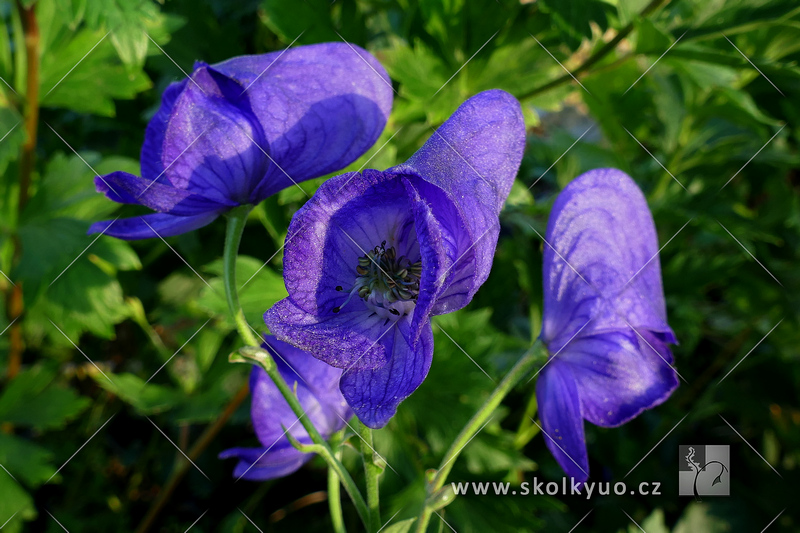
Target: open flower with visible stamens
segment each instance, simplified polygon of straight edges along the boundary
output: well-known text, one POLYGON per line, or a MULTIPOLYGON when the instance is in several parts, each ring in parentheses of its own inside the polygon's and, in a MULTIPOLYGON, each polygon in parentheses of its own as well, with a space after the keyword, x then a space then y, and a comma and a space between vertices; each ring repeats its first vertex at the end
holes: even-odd
POLYGON ((659 260, 658 240, 653 220, 644 196, 633 180, 620 170, 598 169, 586 173, 572 181, 556 199, 549 218, 544 249, 544 298, 542 340, 552 355, 540 373, 536 387, 538 407, 547 446, 565 472, 580 481, 587 480, 589 469, 583 420, 605 427, 619 426, 666 400, 679 384, 668 345, 676 343, 676 337, 667 323, 659 260))
POLYGON ((499 215, 519 167, 525 143, 525 128, 519 104, 510 94, 495 89, 478 94, 465 102, 406 163, 385 171, 369 170, 337 176, 327 181, 295 215, 289 227, 285 249, 284 276, 289 296, 267 311, 264 319, 274 335, 343 370, 340 390, 361 421, 372 428, 383 427, 394 414, 398 405, 422 383, 430 368, 433 352, 431 317, 465 307, 488 276, 499 233, 499 215))
POLYGON ((127 240, 172 236, 203 227, 236 205, 255 204, 285 188, 345 167, 373 146, 385 126, 392 104, 392 85, 382 66, 367 51, 346 42, 302 46, 274 53, 236 57, 212 66, 197 62, 190 78, 171 84, 163 93, 161 107, 148 125, 141 154, 141 177, 119 171, 95 179, 97 189, 115 202, 147 206, 158 213, 111 221, 96 222, 89 233, 101 232, 127 240))
MULTIPOLYGON (((234 476, 256 481, 286 476, 294 472, 312 458, 313 454, 299 451, 290 443, 287 432, 303 444, 312 444, 312 440, 277 387, 262 368, 254 365, 250 376, 251 406, 251 418, 257 436, 262 446, 253 448, 234 448, 223 451, 219 458, 237 457, 239 461, 234 469, 234 476)), ((322 362, 307 353, 267 335, 262 346, 271 353, 283 378, 295 392, 308 418, 326 440, 334 433, 343 428, 352 413, 338 389, 338 381, 342 371, 322 362)))

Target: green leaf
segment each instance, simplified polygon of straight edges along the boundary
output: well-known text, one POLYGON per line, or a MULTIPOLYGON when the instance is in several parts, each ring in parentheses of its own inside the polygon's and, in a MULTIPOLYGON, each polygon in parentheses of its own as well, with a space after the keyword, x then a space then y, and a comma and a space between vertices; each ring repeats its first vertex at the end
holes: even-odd
POLYGON ((100 155, 94 152, 82 152, 80 157, 73 155, 67 156, 60 152, 52 155, 22 216, 23 221, 27 221, 64 216, 89 221, 99 220, 108 216, 118 208, 118 204, 110 201, 103 195, 96 191, 94 182, 95 174, 93 170, 102 175, 118 170, 135 174, 139 174, 139 163, 131 158, 112 156, 101 159, 100 155))
POLYGON ((713 512, 709 505, 705 503, 692 502, 687 507, 683 515, 678 522, 673 530, 673 533, 693 533, 701 531, 705 533, 726 533, 730 531, 730 525, 727 521, 717 517, 713 512))
POLYGON ((30 494, 25 491, 17 482, 4 472, 0 472, 0 511, 0 524, 3 525, 3 533, 17 533, 22 531, 22 522, 34 520, 37 516, 37 512, 30 494))
POLYGON ((53 455, 51 451, 14 435, 0 433, 0 463, 19 480, 32 487, 37 487, 52 477, 57 472, 51 463, 53 455))
POLYGON ((55 373, 41 365, 37 365, 20 373, 7 386, 0 397, 0 420, 22 426, 29 426, 40 430, 60 427, 83 411, 90 404, 90 400, 77 394, 70 389, 53 384, 55 373))
POLYGON ((137 93, 151 88, 151 82, 140 69, 130 70, 123 65, 114 47, 107 31, 93 31, 86 28, 73 33, 66 28, 60 28, 48 48, 48 53, 42 55, 40 84, 42 95, 41 105, 45 107, 63 107, 80 112, 109 116, 115 116, 114 99, 132 99, 137 93))
POLYGON ((314 43, 328 41, 336 41, 340 39, 335 30, 331 18, 331 12, 332 4, 326 0, 311 0, 300 2, 286 2, 282 0, 265 0, 262 4, 262 21, 270 30, 279 35, 284 42, 292 42, 300 36, 299 41, 303 43, 314 43))
POLYGON ((385 533, 407 533, 410 531, 417 519, 415 518, 409 518, 395 523, 390 525, 384 529, 385 533))
POLYGON ((106 339, 114 338, 114 326, 129 316, 129 309, 125 302, 120 284, 116 279, 91 262, 89 257, 81 257, 47 288, 29 306, 24 327, 27 335, 30 335, 35 345, 46 336, 55 344, 66 346, 71 345, 71 341, 76 343, 85 331, 106 339), (49 321, 57 325, 63 333, 59 332, 49 321), (81 294, 82 298, 76 299, 74 294, 81 294))
POLYGON ((642 529, 650 533, 669 533, 670 529, 666 526, 665 521, 664 513, 661 508, 657 508, 647 517, 641 522, 641 530, 636 524, 629 524, 628 529, 628 533, 640 533, 642 529))
POLYGON ((668 32, 658 26, 648 18, 638 20, 635 24, 637 29, 636 52, 642 54, 653 54, 658 57, 666 51, 673 43, 673 38, 668 32))
MULTIPOLYGON (((240 288, 239 293, 240 304, 247 320, 252 326, 258 328, 263 322, 262 314, 279 300, 288 296, 284 285, 283 278, 262 261, 252 257, 240 255, 237 259, 237 283, 240 288)), ((197 303, 203 309, 214 315, 225 317, 226 323, 230 329, 234 329, 235 325, 230 317, 224 290, 224 285, 221 277, 210 279, 209 287, 205 287, 197 303)), ((223 268, 221 258, 205 266, 206 271, 221 276, 223 268)))
POLYGON ((179 403, 183 397, 180 391, 172 388, 146 382, 134 374, 125 373, 111 375, 111 381, 100 375, 92 375, 97 384, 109 392, 118 396, 125 402, 134 407, 139 413, 147 415, 167 411, 179 403))
POLYGON ((543 12, 550 14, 556 27, 560 30, 559 39, 565 42, 573 49, 577 47, 584 38, 590 38, 592 34, 592 23, 597 24, 602 31, 608 28, 608 15, 614 11, 614 6, 600 0, 574 0, 567 2, 556 0, 540 1, 543 12))
POLYGON ((0 91, 0 136, 3 140, 0 143, 0 175, 3 175, 2 182, 9 180, 12 176, 6 176, 6 170, 10 162, 16 159, 19 155, 20 149, 26 138, 24 125, 20 114, 14 109, 8 106, 9 103, 4 101, 4 95, 0 91))

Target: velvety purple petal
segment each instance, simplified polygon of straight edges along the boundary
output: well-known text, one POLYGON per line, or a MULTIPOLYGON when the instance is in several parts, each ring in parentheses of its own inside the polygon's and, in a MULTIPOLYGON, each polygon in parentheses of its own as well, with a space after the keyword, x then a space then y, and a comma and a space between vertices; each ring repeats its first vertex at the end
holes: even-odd
POLYGON ((162 162, 162 149, 169 124, 176 103, 187 84, 191 83, 188 78, 177 82, 173 82, 167 87, 162 95, 161 104, 158 110, 148 124, 145 135, 140 158, 142 176, 151 181, 162 176, 169 162, 162 162))
POLYGON ((233 474, 236 479, 241 478, 253 481, 263 481, 287 476, 293 473, 312 458, 314 454, 306 454, 295 449, 286 439, 285 441, 276 444, 272 447, 250 448, 234 448, 223 451, 217 456, 221 459, 234 458, 240 458, 234 469, 233 474))
POLYGON ((101 233, 125 240, 134 240, 163 237, 168 237, 182 234, 207 225, 219 216, 221 212, 209 212, 191 216, 179 216, 168 214, 157 213, 121 219, 101 221, 92 224, 88 230, 88 234, 101 233))
POLYGON ((213 211, 217 211, 236 206, 236 202, 228 201, 220 202, 183 189, 178 189, 123 172, 117 171, 102 177, 96 176, 95 181, 97 191, 103 193, 110 199, 119 203, 140 204, 159 212, 182 216, 189 216, 213 211))
POLYGON ((250 202, 251 192, 264 177, 272 164, 268 158, 269 144, 264 136, 260 123, 251 110, 249 101, 243 93, 245 87, 238 81, 224 75, 210 67, 199 64, 178 95, 176 86, 171 86, 162 98, 162 107, 148 126, 142 151, 143 176, 148 183, 153 181, 195 193, 224 204, 250 202))
POLYGON ((377 428, 383 427, 394 415, 399 404, 416 390, 424 380, 430 368, 433 354, 433 337, 430 325, 425 328, 415 346, 411 346, 407 337, 410 332, 406 322, 400 321, 387 336, 391 341, 393 347, 390 360, 382 367, 376 369, 360 370, 352 369, 344 371, 340 383, 341 391, 361 422, 370 427, 377 428))
POLYGON ((252 198, 256 202, 298 182, 344 168, 372 146, 383 130, 391 109, 393 93, 388 75, 378 61, 370 54, 357 46, 342 42, 303 46, 268 54, 236 57, 214 66, 218 71, 238 81, 245 89, 255 115, 259 118, 271 156, 277 164, 260 183, 252 198))
POLYGON ((514 97, 502 90, 491 90, 480 93, 463 103, 458 109, 405 164, 392 168, 387 172, 416 175, 445 191, 455 204, 467 226, 469 248, 459 250, 459 262, 455 268, 467 270, 470 286, 459 302, 451 302, 449 310, 465 306, 488 276, 499 233, 498 215, 509 193, 520 164, 525 145, 525 128, 520 105, 514 97))
POLYGON ((560 363, 568 368, 579 389, 583 418, 599 426, 612 427, 624 424, 645 410, 664 402, 678 385, 678 379, 675 371, 663 355, 656 351, 666 346, 656 341, 656 345, 646 342, 633 331, 613 332, 578 338, 571 342, 557 357, 560 363))
POLYGON ((578 388, 569 367, 559 360, 560 356, 548 363, 541 372, 536 383, 536 395, 540 419, 546 445, 566 474, 582 482, 588 478, 589 467, 578 388))
POLYGON ((647 330, 674 340, 674 336, 667 323, 658 255, 658 241, 652 217, 642 192, 629 176, 616 169, 599 169, 585 173, 571 182, 559 195, 553 207, 548 224, 544 252, 544 316, 542 337, 552 352, 556 352, 585 325, 582 336, 614 330, 628 330, 631 325, 640 330, 647 330))
POLYGON ((337 314, 330 313, 322 317, 307 312, 296 305, 291 297, 278 302, 264 314, 264 320, 273 335, 306 351, 328 364, 341 369, 350 367, 357 368, 373 368, 384 365, 390 355, 381 339, 392 326, 385 324, 385 319, 371 315, 360 298, 354 297, 350 304, 355 309, 337 314))

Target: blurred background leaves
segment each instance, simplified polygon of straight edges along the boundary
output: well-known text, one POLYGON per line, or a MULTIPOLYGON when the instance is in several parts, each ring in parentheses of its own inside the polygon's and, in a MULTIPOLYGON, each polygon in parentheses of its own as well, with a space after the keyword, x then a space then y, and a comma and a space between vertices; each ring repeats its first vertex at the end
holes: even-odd
MULTIPOLYGON (((18 205, 28 84, 23 22, 17 3, 2 0, 0 48, 0 266, 4 304, 0 319, 0 364, 10 370, 20 354, 22 366, 5 377, 0 395, 0 523, 5 531, 59 531, 53 516, 70 531, 132 530, 161 490, 180 455, 154 424, 184 451, 224 410, 246 379, 246 369, 227 363, 225 355, 237 345, 219 286, 223 228, 216 224, 176 238, 129 243, 85 234, 91 221, 140 211, 110 203, 94 191, 93 175, 122 169, 136 174, 143 133, 165 87, 191 70, 194 61, 218 62, 232 56, 342 38, 367 48, 388 68, 397 94, 389 126, 375 146, 348 169, 384 168, 405 160, 462 101, 482 89, 503 88, 522 100, 529 142, 517 183, 502 216, 503 228, 492 275, 468 309, 435 321, 436 351, 430 377, 376 438, 376 447, 389 463, 383 482, 383 515, 392 525, 415 515, 424 496, 423 473, 437 464, 454 435, 537 334, 541 319, 541 239, 553 199, 567 182, 592 167, 615 166, 631 174, 647 195, 658 228, 668 313, 681 344, 675 348, 677 368, 686 380, 668 402, 619 429, 586 428, 593 480, 660 481, 662 496, 554 497, 460 497, 441 514, 457 531, 569 531, 579 520, 586 531, 638 531, 622 509, 648 532, 761 531, 796 495, 800 465, 800 326, 798 322, 800 193, 800 9, 792 0, 598 0, 560 1, 467 0, 207 1, 39 0, 34 7, 38 23, 40 119, 31 185, 25 206, 18 205), (677 496, 677 448, 684 443, 731 445, 732 497, 698 503, 677 496), (758 453, 781 473, 778 478, 758 453), (11 341, 17 333, 25 351, 11 341)), ((197 461, 210 482, 191 469, 159 523, 159 531, 183 531, 205 512, 193 531, 247 531, 249 517, 265 531, 329 531, 327 507, 312 496, 325 490, 325 473, 319 460, 290 478, 258 485, 231 480, 232 465, 214 458, 222 448, 256 442, 245 403, 197 461)), ((532 382, 516 391, 468 447, 450 477, 455 481, 560 479, 561 474, 529 419, 535 412, 532 382)), ((285 294, 281 276, 281 252, 287 224, 306 196, 290 188, 255 209, 244 235, 238 273, 244 309, 253 328, 263 328, 260 313, 285 294)), ((800 516, 791 506, 769 528, 796 531, 800 516)), ((345 503, 347 524, 357 531, 356 513, 345 503)), ((346 448, 344 460, 357 472, 357 454, 346 448)), ((325 179, 303 184, 310 193, 325 179)))

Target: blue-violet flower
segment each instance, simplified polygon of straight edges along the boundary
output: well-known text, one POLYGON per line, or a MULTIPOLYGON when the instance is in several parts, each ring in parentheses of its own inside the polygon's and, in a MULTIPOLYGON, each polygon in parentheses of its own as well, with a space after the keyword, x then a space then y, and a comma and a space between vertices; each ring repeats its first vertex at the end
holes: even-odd
POLYGON ((137 217, 94 223, 89 232, 102 232, 125 240, 172 236, 202 227, 236 205, 255 204, 284 188, 343 168, 363 154, 375 142, 385 126, 392 104, 392 86, 382 66, 367 51, 343 42, 302 46, 274 53, 236 57, 212 66, 198 62, 189 78, 172 84, 165 90, 159 110, 148 124, 141 154, 141 177, 118 171, 95 179, 97 190, 115 202, 144 205, 158 212, 137 217))
POLYGON ((265 321, 274 335, 313 354, 327 363, 344 370, 339 384, 343 395, 363 423, 374 428, 383 427, 394 414, 398 405, 422 383, 430 367, 433 353, 432 316, 452 312, 465 306, 488 276, 499 233, 499 213, 509 193, 524 151, 525 129, 519 103, 506 92, 491 89, 467 100, 406 163, 381 172, 376 170, 341 175, 328 180, 295 215, 289 227, 285 250, 284 277, 289 296, 265 312, 265 321))
POLYGON ((536 392, 542 426, 548 448, 567 474, 582 482, 588 478, 589 467, 584 432, 584 420, 603 427, 616 427, 666 400, 678 384, 669 345, 678 341, 667 323, 658 252, 658 241, 653 220, 642 192, 629 176, 616 169, 598 169, 586 173, 571 182, 558 196, 551 211, 545 239, 543 276, 544 282, 543 328, 541 337, 551 355, 539 376, 536 392))
MULTIPOLYGON (((239 461, 234 470, 234 476, 257 481, 281 477, 291 474, 312 458, 313 454, 302 452, 293 447, 286 435, 286 430, 302 444, 312 444, 310 437, 278 389, 262 368, 254 365, 250 378, 252 424, 262 447, 252 448, 232 448, 221 453, 220 458, 237 457, 239 461)), ((269 350, 275 360, 280 373, 296 394, 308 418, 326 440, 334 433, 342 429, 352 414, 337 386, 342 371, 322 362, 303 351, 266 335, 263 348, 269 350)))

